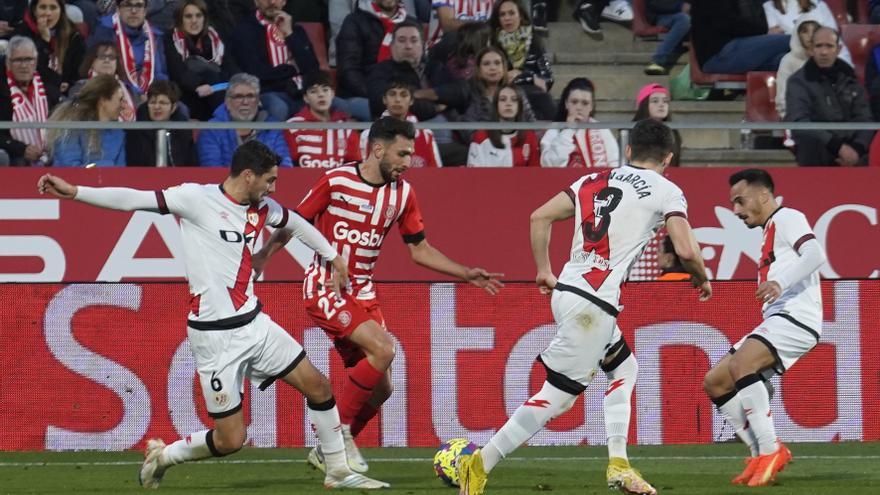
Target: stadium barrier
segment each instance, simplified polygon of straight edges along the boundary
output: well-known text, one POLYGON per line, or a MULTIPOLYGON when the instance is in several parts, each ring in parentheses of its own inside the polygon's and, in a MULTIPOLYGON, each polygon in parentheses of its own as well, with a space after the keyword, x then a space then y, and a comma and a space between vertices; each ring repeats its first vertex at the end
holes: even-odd
MULTIPOLYGON (((172 440, 209 425, 185 330, 189 295, 185 283, 123 284, 0 284, 2 330, 0 342, 0 450, 140 449, 151 436, 172 440)), ((533 360, 555 332, 548 301, 529 283, 511 283, 495 298, 471 286, 446 283, 379 284, 380 299, 388 326, 398 346, 393 376, 395 394, 359 440, 365 446, 435 446, 443 439, 464 436, 483 444, 541 384, 545 373, 533 360)), ((701 304, 687 282, 656 282, 627 284, 619 326, 639 359, 640 377, 635 392, 630 442, 642 444, 706 443, 729 440, 732 435, 702 391, 702 375, 760 320, 754 282, 716 282, 714 298, 701 304)), ((880 441, 880 283, 875 280, 841 280, 822 282, 825 318, 821 343, 782 377, 776 377, 772 408, 780 437, 784 442, 880 441)), ((316 441, 304 413, 304 399, 290 387, 280 383, 261 393, 252 385, 243 392, 250 445, 261 447, 313 446, 316 441)), ((337 395, 344 376, 340 360, 322 331, 312 325, 301 305, 299 283, 262 283, 255 288, 272 318, 301 342, 317 367, 331 376, 337 395)), ((529 441, 533 445, 604 444, 601 406, 606 380, 601 372, 573 408, 529 441)))

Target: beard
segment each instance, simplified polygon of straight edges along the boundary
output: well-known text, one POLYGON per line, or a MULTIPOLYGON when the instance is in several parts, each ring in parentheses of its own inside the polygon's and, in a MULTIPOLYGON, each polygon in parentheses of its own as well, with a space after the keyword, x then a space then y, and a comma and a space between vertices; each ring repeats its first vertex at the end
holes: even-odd
POLYGON ((383 180, 386 183, 393 182, 392 173, 393 166, 388 161, 383 158, 379 164, 379 170, 383 180))

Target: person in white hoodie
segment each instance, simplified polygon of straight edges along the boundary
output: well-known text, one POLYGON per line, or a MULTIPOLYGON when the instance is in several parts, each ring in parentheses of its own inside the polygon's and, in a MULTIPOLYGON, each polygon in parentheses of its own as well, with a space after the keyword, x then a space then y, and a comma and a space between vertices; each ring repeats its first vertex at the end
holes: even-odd
MULTIPOLYGON (((619 166, 620 152, 618 144, 612 132, 608 129, 549 129, 541 140, 541 167, 600 167, 611 168, 619 166)), ((588 78, 573 78, 562 92, 556 121, 571 123, 597 122, 593 117, 595 109, 594 86, 588 78)))

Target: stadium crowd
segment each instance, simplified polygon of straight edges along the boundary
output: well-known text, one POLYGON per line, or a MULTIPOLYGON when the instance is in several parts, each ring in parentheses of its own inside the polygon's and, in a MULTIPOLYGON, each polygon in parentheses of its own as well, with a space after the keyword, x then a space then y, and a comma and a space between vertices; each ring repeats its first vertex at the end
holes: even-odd
MULTIPOLYGON (((595 122, 596 88, 588 77, 575 77, 562 89, 559 101, 553 98, 554 70, 543 40, 548 35, 548 21, 558 17, 559 0, 6 0, 0 8, 0 56, 7 76, 0 79, 0 120, 15 122, 79 121, 368 122, 385 115, 414 122, 595 122)), ((836 13, 823 0, 578 0, 572 16, 590 36, 601 32, 601 21, 631 23, 636 16, 664 31, 643 72, 649 75, 667 75, 683 54, 693 51, 692 61, 706 74, 734 74, 777 70, 776 112, 791 122, 869 122, 880 118, 880 47, 871 49, 860 68, 842 42, 836 13)), ((18 166, 156 166, 227 166, 237 146, 258 139, 284 158, 283 166, 328 167, 363 158, 365 138, 356 131, 297 129, 282 131, 240 129, 167 132, 168 157, 157 157, 155 131, 108 129, 97 131, 12 128, 0 131, 0 164, 18 166)), ((617 167, 622 159, 617 139, 610 130, 557 129, 546 131, 418 131, 413 166, 470 166, 617 167)), ((867 165, 873 131, 794 131, 790 143, 800 165, 867 165)), ((661 84, 649 84, 636 94, 633 121, 647 117, 670 121, 670 91, 661 84)), ((880 0, 859 0, 866 20, 880 21, 880 0)), ((676 133, 676 149, 681 151, 682 138, 676 133)))

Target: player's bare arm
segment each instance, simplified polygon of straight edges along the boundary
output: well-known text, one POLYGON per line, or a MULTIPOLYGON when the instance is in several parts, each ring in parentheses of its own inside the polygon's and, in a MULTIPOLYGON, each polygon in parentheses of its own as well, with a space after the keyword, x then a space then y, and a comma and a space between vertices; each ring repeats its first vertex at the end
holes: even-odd
POLYGON ((536 283, 542 294, 550 294, 555 286, 557 279, 553 274, 549 254, 549 248, 552 225, 555 222, 571 218, 575 212, 575 207, 573 201, 566 193, 560 192, 532 213, 530 217, 530 235, 532 251, 537 270, 536 283))
POLYGON ((412 260, 417 264, 441 273, 458 278, 483 289, 490 294, 495 295, 504 285, 500 280, 503 274, 489 272, 483 268, 475 267, 468 267, 450 259, 440 251, 429 244, 427 240, 422 240, 417 243, 408 244, 412 260))
POLYGON ((285 229, 275 229, 269 238, 259 251, 252 256, 252 265, 256 278, 264 271, 265 265, 272 256, 286 245, 293 237, 293 233, 285 229))
POLYGON ((687 272, 691 274, 693 285, 699 289, 700 294, 699 299, 704 302, 712 296, 712 289, 706 273, 704 262, 701 255, 699 246, 688 221, 680 216, 672 216, 666 222, 666 228, 673 242, 674 248, 687 272))

